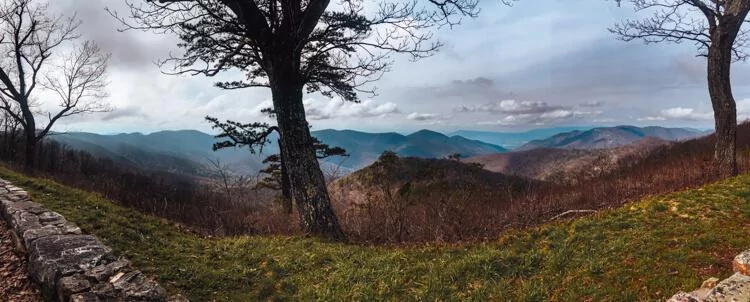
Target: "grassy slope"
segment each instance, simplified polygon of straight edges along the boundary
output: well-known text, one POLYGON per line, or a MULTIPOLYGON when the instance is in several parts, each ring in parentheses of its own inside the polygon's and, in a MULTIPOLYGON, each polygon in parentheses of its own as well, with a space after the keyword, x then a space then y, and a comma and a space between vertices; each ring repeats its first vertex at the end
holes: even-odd
POLYGON ((0 168, 0 176, 28 190, 34 199, 79 224, 85 231, 95 234, 142 270, 157 275, 170 290, 179 290, 193 301, 222 300, 242 301, 260 299, 299 300, 418 300, 434 300, 440 298, 444 300, 581 301, 586 300, 625 301, 662 299, 681 289, 693 289, 709 276, 726 277, 731 273, 730 261, 734 254, 750 246, 750 174, 698 189, 650 199, 573 221, 561 222, 524 230, 510 231, 491 243, 448 246, 394 247, 366 247, 322 242, 318 240, 294 237, 248 237, 208 239, 182 232, 170 224, 119 206, 96 195, 62 186, 50 181, 34 179, 0 168))

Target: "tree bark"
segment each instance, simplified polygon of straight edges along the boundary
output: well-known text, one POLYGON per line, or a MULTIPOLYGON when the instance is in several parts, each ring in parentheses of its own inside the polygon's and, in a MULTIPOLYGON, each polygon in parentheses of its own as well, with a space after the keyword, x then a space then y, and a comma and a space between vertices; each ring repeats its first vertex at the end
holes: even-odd
POLYGON ((306 119, 302 96, 303 85, 301 80, 299 66, 300 56, 293 53, 281 55, 285 52, 276 52, 277 56, 273 59, 269 74, 272 93, 272 97, 281 139, 281 151, 291 187, 292 195, 300 216, 300 221, 302 229, 309 234, 326 237, 336 240, 345 240, 345 236, 340 226, 331 204, 323 174, 316 156, 312 139, 306 119))
POLYGON ((33 172, 35 166, 37 143, 36 129, 35 122, 33 115, 27 105, 22 104, 22 109, 25 120, 26 125, 24 129, 25 139, 24 146, 25 144, 25 168, 27 172, 33 172))
POLYGON ((292 195, 291 186, 287 169, 285 161, 285 155, 282 147, 281 146, 281 141, 279 138, 278 145, 279 145, 280 163, 281 183, 280 183, 282 194, 282 198, 283 206, 285 213, 290 214, 293 212, 292 199, 292 195))
POLYGON ((714 158, 718 175, 722 177, 727 177, 737 175, 738 171, 736 157, 737 123, 736 104, 732 94, 730 78, 730 70, 732 59, 732 47, 741 23, 737 25, 721 22, 711 30, 711 44, 708 50, 707 75, 709 93, 713 108, 715 123, 715 137, 716 137, 714 158))

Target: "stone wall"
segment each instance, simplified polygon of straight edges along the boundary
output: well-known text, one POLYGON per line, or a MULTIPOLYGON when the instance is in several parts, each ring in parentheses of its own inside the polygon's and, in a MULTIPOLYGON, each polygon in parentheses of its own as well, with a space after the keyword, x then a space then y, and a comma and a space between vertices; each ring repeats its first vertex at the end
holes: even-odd
POLYGON ((181 298, 168 298, 165 290, 153 280, 139 271, 134 269, 126 259, 119 259, 112 254, 112 249, 104 245, 95 236, 82 234, 81 229, 58 213, 47 210, 40 204, 32 202, 26 192, 4 180, 0 179, 0 216, 7 221, 12 231, 16 250, 28 256, 30 277, 40 284, 46 299, 58 301, 185 301, 181 298))
POLYGON ((719 282, 719 279, 713 278, 706 280, 700 288, 689 293, 681 292, 669 299, 668 302, 729 302, 750 301, 750 249, 736 256, 733 262, 733 268, 735 272, 732 276, 719 282))

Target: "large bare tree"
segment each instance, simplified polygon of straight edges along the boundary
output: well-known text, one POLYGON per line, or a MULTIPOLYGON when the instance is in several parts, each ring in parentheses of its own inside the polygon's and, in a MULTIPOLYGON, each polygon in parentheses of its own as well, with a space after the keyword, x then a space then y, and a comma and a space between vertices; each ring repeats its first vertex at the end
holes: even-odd
POLYGON ((74 45, 80 37, 76 32, 80 23, 75 17, 69 18, 51 15, 45 2, 30 0, 7 0, 0 3, 0 51, 3 55, 0 59, 0 108, 18 122, 24 130, 25 146, 25 163, 28 170, 33 168, 37 145, 50 131, 53 125, 60 119, 74 115, 107 110, 107 106, 99 101, 105 97, 105 76, 109 55, 103 54, 95 44, 87 41, 74 45), (41 105, 49 99, 58 99, 59 109, 52 111, 44 111, 41 105), (47 117, 46 125, 38 123, 35 114, 47 117))
POLYGON ((476 0, 437 0, 413 1, 384 0, 380 1, 346 0, 333 4, 328 0, 168 0, 136 2, 130 0, 128 16, 113 15, 131 29, 144 29, 175 34, 182 40, 179 44, 183 51, 182 55, 166 58, 162 63, 170 72, 212 76, 227 70, 238 70, 244 73, 244 77, 233 81, 218 82, 217 86, 224 89, 259 87, 270 88, 277 125, 281 140, 281 153, 288 171, 293 197, 301 217, 302 229, 309 233, 337 239, 345 239, 331 205, 323 174, 317 160, 302 101, 303 93, 319 92, 327 96, 338 96, 347 101, 358 101, 358 93, 373 92, 367 84, 379 78, 390 67, 392 54, 399 53, 418 59, 434 54, 441 45, 433 39, 432 30, 437 25, 458 23, 461 16, 477 14, 476 0))
POLYGON ((624 41, 642 40, 648 43, 671 42, 675 43, 692 42, 696 44, 700 55, 707 58, 707 76, 709 93, 714 112, 716 141, 715 148, 715 157, 717 172, 722 176, 729 176, 738 174, 736 158, 737 117, 735 100, 732 94, 730 78, 730 68, 733 60, 745 60, 748 54, 743 51, 748 39, 742 27, 750 10, 750 0, 630 0, 637 11, 652 12, 652 16, 642 20, 627 20, 609 29, 624 41))

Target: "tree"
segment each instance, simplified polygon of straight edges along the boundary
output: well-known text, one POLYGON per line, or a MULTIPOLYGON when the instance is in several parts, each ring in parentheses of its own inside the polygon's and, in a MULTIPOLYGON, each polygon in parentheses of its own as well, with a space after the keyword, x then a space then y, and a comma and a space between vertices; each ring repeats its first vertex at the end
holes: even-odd
POLYGON ((618 35, 623 41, 642 40, 648 43, 670 42, 677 43, 688 41, 697 44, 699 55, 707 58, 707 76, 709 93, 714 112, 716 141, 714 156, 719 175, 728 176, 737 175, 736 148, 737 124, 736 104, 732 94, 730 78, 730 68, 733 60, 746 60, 747 54, 742 50, 748 40, 741 28, 750 9, 750 1, 744 0, 707 1, 703 0, 631 0, 637 11, 654 10, 654 14, 650 18, 635 21, 628 20, 614 26, 610 31, 618 35))
MULTIPOLYGON (((278 132, 278 128, 271 126, 266 123, 250 123, 244 124, 232 121, 220 122, 217 118, 207 116, 206 120, 212 123, 212 128, 221 130, 220 134, 214 137, 226 139, 218 142, 213 145, 214 150, 230 147, 243 147, 247 146, 253 155, 258 148, 261 153, 263 147, 270 142, 269 137, 274 131, 278 132)), ((258 183, 256 187, 262 187, 282 191, 281 200, 285 210, 288 214, 292 212, 292 196, 290 183, 285 165, 281 154, 271 154, 261 162, 269 166, 259 171, 263 174, 268 175, 258 183)), ((317 159, 324 159, 333 156, 349 156, 344 148, 336 147, 332 147, 319 141, 316 137, 312 137, 317 159)), ((273 112, 269 107, 261 112, 273 117, 273 112)), ((281 150, 281 143, 278 139, 279 150, 281 150)))
POLYGON ((77 32, 80 22, 74 18, 64 18, 60 16, 52 16, 48 13, 46 4, 30 0, 8 0, 0 4, 0 50, 4 55, 0 60, 0 107, 21 125, 24 131, 25 145, 26 169, 33 169, 37 143, 47 135, 52 127, 59 119, 83 113, 105 111, 108 107, 99 101, 105 97, 105 76, 109 55, 103 54, 93 42, 85 41, 66 54, 63 50, 71 43, 79 39, 77 32), (55 112, 41 112, 36 101, 39 86, 45 89, 59 100, 59 110, 55 112), (35 118, 35 113, 46 115, 48 119, 47 124, 40 127, 35 118), (52 56, 58 53, 64 53, 58 57, 52 56))
POLYGON ((138 5, 129 0, 129 18, 112 14, 131 29, 142 29, 176 34, 182 41, 179 45, 184 52, 179 56, 167 58, 161 63, 173 73, 212 76, 227 70, 238 70, 246 74, 244 79, 215 83, 219 87, 225 89, 256 87, 270 88, 276 120, 281 138, 281 154, 288 168, 293 197, 299 210, 302 229, 309 233, 336 239, 346 239, 331 206, 324 177, 316 157, 302 100, 303 92, 319 92, 326 96, 338 96, 347 101, 358 101, 358 93, 374 91, 365 85, 379 78, 390 67, 392 54, 401 53, 417 59, 432 55, 442 45, 433 40, 431 29, 440 24, 456 24, 463 15, 477 14, 476 0, 428 0, 425 6, 419 1, 384 0, 377 5, 365 0, 345 0, 331 6, 329 0, 284 1, 280 0, 148 0, 138 5))

